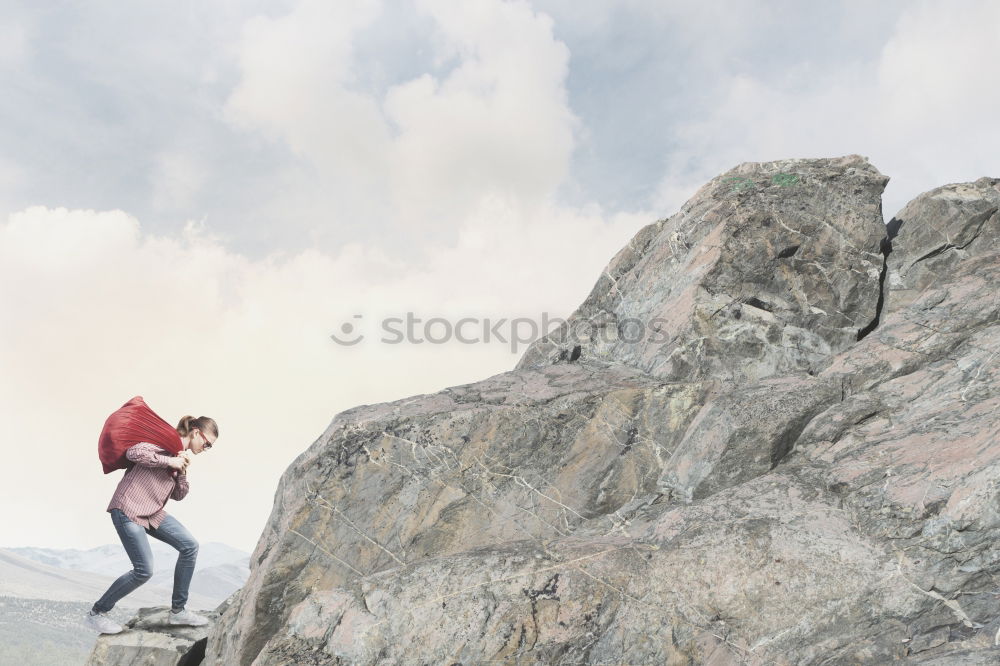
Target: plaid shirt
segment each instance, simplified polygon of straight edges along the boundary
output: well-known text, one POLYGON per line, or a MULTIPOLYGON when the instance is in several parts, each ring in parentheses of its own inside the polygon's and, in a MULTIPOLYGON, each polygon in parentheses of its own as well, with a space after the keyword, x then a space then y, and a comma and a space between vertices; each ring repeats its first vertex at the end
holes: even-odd
POLYGON ((144 527, 158 527, 167 515, 163 508, 168 499, 181 500, 188 494, 189 488, 186 473, 181 473, 169 466, 168 461, 172 456, 170 452, 151 443, 140 442, 126 450, 126 458, 135 464, 126 470, 106 510, 108 512, 115 508, 122 510, 132 521, 144 527))

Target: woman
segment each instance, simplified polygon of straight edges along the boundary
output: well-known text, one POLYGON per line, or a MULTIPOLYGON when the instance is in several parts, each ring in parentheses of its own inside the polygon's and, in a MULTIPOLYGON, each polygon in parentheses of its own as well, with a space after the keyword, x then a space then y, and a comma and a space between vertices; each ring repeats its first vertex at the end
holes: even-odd
POLYGON ((133 569, 119 577, 93 606, 86 618, 87 624, 101 633, 119 633, 123 628, 105 615, 119 600, 146 582, 152 575, 153 558, 147 534, 170 545, 180 552, 175 567, 171 611, 168 616, 169 624, 203 625, 209 622, 207 618, 185 609, 198 550, 198 542, 178 520, 162 510, 168 499, 182 500, 189 492, 186 469, 193 457, 212 447, 218 436, 217 423, 209 417, 184 416, 176 428, 184 447, 178 456, 149 442, 140 442, 128 448, 125 455, 134 464, 127 469, 107 507, 122 543, 133 565, 133 569))

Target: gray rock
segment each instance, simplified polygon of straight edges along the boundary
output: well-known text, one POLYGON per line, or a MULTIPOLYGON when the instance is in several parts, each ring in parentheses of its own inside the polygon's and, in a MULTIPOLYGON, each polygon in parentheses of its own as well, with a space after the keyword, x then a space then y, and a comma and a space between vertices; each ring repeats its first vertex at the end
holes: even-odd
MULTIPOLYGON (((169 606, 140 608, 136 615, 123 626, 123 631, 116 634, 98 634, 95 646, 87 662, 87 666, 103 666, 109 664, 141 664, 151 666, 189 666, 202 663, 208 634, 213 625, 197 626, 172 625, 168 623, 169 606)), ((198 612, 215 622, 220 614, 218 609, 213 612, 198 612)))
POLYGON ((881 194, 888 179, 858 154, 836 159, 796 160, 742 164, 708 182, 674 216, 643 228, 606 268, 587 298, 560 329, 530 345, 515 368, 519 369, 590 357, 622 362, 661 379, 684 380, 712 378, 733 385, 787 373, 805 372, 829 356, 849 347, 876 316, 883 260, 880 244, 886 234, 881 211, 881 194))
POLYGON ((911 201, 885 230, 878 199, 887 179, 858 155, 838 158, 741 165, 706 184, 675 216, 642 229, 613 259, 572 319, 614 333, 571 340, 569 327, 535 343, 512 371, 431 394, 345 410, 281 476, 269 520, 253 554, 249 581, 226 603, 208 636, 204 663, 214 665, 435 663, 454 664, 714 664, 997 663, 1000 622, 1000 443, 998 435, 1000 336, 1000 263, 994 178, 940 188, 911 201), (627 318, 662 319, 667 341, 625 339, 618 326, 627 318))
POLYGON ((920 195, 904 207, 888 224, 891 234, 902 233, 906 243, 896 243, 889 258, 888 290, 887 297, 889 311, 899 310, 921 296, 922 292, 936 283, 967 257, 996 249, 1000 228, 997 218, 1000 207, 1000 179, 983 177, 971 183, 961 183, 942 186, 920 195))

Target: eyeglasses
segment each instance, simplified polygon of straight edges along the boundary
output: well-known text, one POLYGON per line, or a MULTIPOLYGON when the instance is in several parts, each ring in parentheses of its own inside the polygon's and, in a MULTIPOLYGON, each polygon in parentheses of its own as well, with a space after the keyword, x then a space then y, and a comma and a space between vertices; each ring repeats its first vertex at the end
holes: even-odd
POLYGON ((202 438, 204 442, 204 449, 211 449, 213 445, 213 443, 208 441, 207 438, 204 433, 200 430, 198 430, 198 431, 202 438))

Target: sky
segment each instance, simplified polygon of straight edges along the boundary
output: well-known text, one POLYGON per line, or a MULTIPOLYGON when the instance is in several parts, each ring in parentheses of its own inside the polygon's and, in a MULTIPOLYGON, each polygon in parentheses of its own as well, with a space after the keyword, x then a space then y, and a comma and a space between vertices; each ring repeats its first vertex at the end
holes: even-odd
POLYGON ((202 542, 219 541, 252 552, 271 511, 277 481, 288 465, 346 408, 434 392, 511 370, 532 337, 508 324, 568 317, 589 292, 609 260, 643 225, 673 215, 704 182, 742 162, 862 154, 890 179, 882 200, 886 221, 916 194, 944 184, 1000 174, 1000 4, 991 2, 857 2, 598 0, 219 1, 43 3, 0 0, 0 420, 5 425, 2 546, 89 548, 118 541, 106 507, 122 473, 102 474, 95 443, 108 415, 136 394, 173 425, 185 414, 211 416, 221 427, 217 446, 191 463, 189 497, 165 506, 202 542), (387 335, 386 320, 416 318, 408 336, 387 335), (446 332, 461 317, 470 319, 461 339, 446 332))

